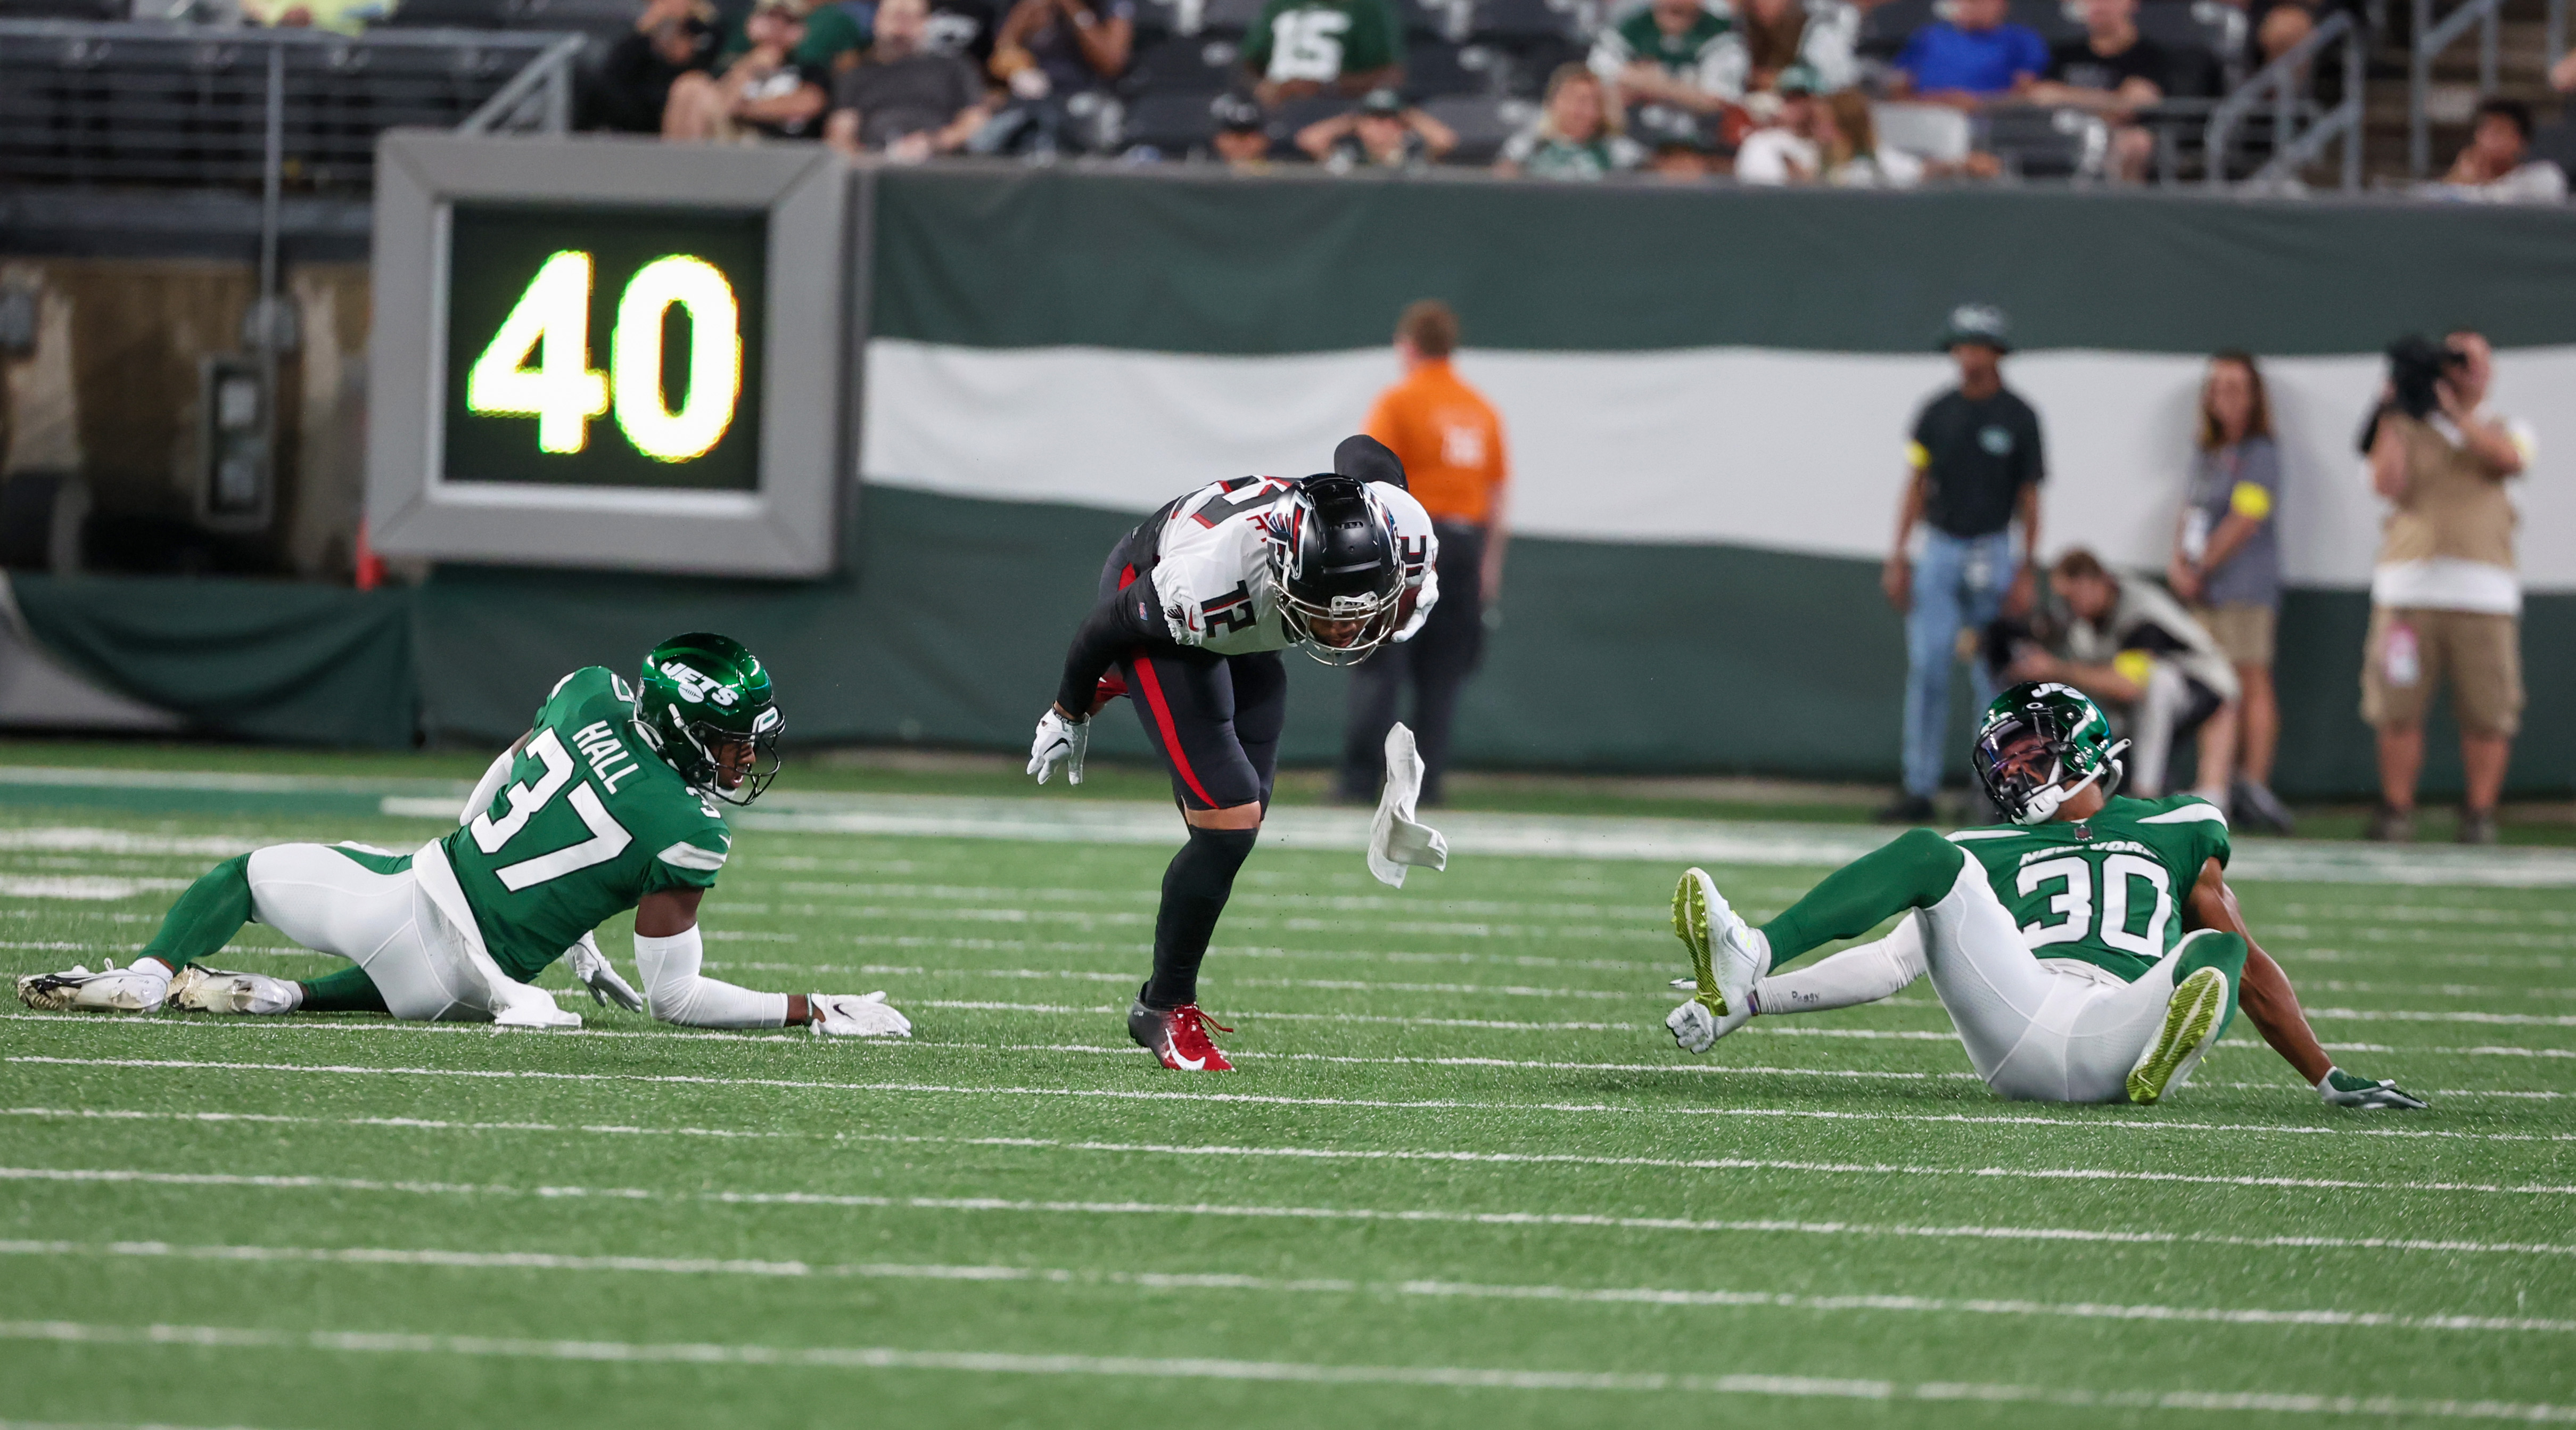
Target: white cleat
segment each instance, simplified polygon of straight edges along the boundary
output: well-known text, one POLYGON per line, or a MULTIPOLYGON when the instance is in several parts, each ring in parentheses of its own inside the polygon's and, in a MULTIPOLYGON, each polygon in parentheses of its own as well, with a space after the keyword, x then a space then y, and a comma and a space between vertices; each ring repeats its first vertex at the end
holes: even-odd
POLYGON ((1678 883, 1673 902, 1673 927, 1691 953, 1696 994, 1667 1018, 1666 1024, 1684 1050, 1703 1053, 1719 1038, 1741 1026, 1752 1014, 1751 993, 1771 964, 1767 940, 1735 914, 1703 869, 1688 869, 1678 883))
POLYGON ((82 966, 58 973, 20 976, 16 981, 17 996, 26 1006, 41 1011, 100 1010, 152 1012, 162 1008, 171 981, 155 961, 117 970, 111 959, 95 975, 82 966))
POLYGON ((292 1011, 301 1004, 301 992, 294 983, 260 974, 225 971, 190 964, 171 979, 164 1006, 172 1010, 230 1014, 273 1015, 292 1011))

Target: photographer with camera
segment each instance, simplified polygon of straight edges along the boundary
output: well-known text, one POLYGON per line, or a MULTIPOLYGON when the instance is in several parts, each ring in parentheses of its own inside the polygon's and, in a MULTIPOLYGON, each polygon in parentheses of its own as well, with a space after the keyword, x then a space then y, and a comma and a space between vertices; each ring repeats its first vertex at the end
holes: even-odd
POLYGON ((2519 653, 2520 592, 2513 541, 2517 515, 2503 484, 2524 471, 2535 450, 2530 427, 2488 409, 2493 354, 2483 335, 2463 329, 2440 341, 2412 334, 2389 347, 2389 384, 2362 437, 2374 490, 2391 505, 2374 571, 2371 620, 2364 653, 2362 715, 2375 728, 2383 798, 2368 837, 2395 843, 2413 839, 2416 786, 2423 758, 2423 720, 2437 684, 2450 681, 2467 787, 2457 837, 2462 844, 2495 842, 2496 810, 2524 698, 2519 653))

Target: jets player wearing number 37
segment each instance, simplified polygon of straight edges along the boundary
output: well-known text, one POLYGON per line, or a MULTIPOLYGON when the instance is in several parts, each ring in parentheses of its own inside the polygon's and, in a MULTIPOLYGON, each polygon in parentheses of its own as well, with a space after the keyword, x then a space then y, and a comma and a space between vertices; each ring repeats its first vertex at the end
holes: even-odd
POLYGON ((1152 973, 1128 1014, 1130 1035, 1170 1069, 1230 1070, 1197 1003, 1196 976, 1238 870, 1251 852, 1270 796, 1285 712, 1286 674, 1280 653, 1294 645, 1327 665, 1348 665, 1417 631, 1436 601, 1436 541, 1426 512, 1405 490, 1402 466, 1386 447, 1365 436, 1347 439, 1336 453, 1336 471, 1297 479, 1242 477, 1197 487, 1152 514, 1114 547, 1102 572, 1097 602, 1072 641, 1055 702, 1040 719, 1028 769, 1042 785, 1060 765, 1079 784, 1092 714, 1120 693, 1131 697, 1146 735, 1167 763, 1188 839, 1167 868, 1155 930, 1152 973))
POLYGON ((289 844, 265 847, 219 865, 182 894, 155 937, 128 968, 21 977, 18 996, 32 1007, 264 1014, 378 1010, 406 1020, 488 1021, 507 1026, 579 1026, 581 1019, 529 984, 560 956, 592 994, 671 1023, 708 1027, 808 1026, 821 1034, 908 1035, 910 1024, 878 995, 765 993, 702 977, 698 905, 728 860, 731 838, 717 803, 750 804, 776 774, 782 721, 765 667, 733 639, 701 632, 668 640, 647 655, 635 686, 600 666, 577 670, 556 684, 528 732, 489 768, 453 832, 404 856, 354 845, 289 844), (310 949, 346 957, 355 966, 301 983, 202 965, 254 918, 310 949), (645 991, 639 996, 601 955, 591 932, 600 921, 635 909, 635 952, 645 991))
POLYGON ((2427 1104, 2393 1085, 2337 1069, 2314 1036, 2284 971, 2254 943, 2223 875, 2231 847, 2224 813, 2195 795, 2139 800, 2116 796, 2123 748, 2094 702, 2062 683, 2023 683, 1996 699, 1983 718, 1972 761, 1985 789, 2014 825, 1963 830, 1946 837, 1916 829, 1833 874, 1759 930, 1737 917, 1702 870, 1688 870, 1674 896, 1674 927, 1693 954, 1697 993, 1666 1019, 1682 1048, 1699 1053, 1753 1016, 1817 1011, 1885 999, 1927 973, 1978 1074, 2001 1096, 2035 1101, 2155 1103, 2180 1088, 2241 1008, 2272 1047, 2331 1105, 2360 1109, 2421 1108, 2427 1104), (1858 936, 1901 914, 1891 935, 1783 975, 1777 968, 1823 943, 1858 936))

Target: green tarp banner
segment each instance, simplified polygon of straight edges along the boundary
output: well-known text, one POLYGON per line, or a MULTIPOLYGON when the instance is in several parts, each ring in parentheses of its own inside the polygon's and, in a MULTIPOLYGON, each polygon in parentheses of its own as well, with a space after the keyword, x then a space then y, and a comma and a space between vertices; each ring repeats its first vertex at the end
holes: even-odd
POLYGON ((2399 331, 2479 324, 2500 347, 2576 343, 2576 305, 2542 299, 2565 289, 2576 211, 2048 191, 1963 191, 1937 194, 1234 179, 1085 173, 891 170, 879 175, 874 336, 981 347, 1085 346, 1210 354, 1275 354, 1380 347, 1404 302, 1439 294, 1459 309, 1478 349, 1617 351, 1727 346, 1851 352, 1928 351, 1949 307, 1967 298, 2008 295, 2023 346, 2191 353, 2233 346, 2273 355, 2376 353, 2399 331))
POLYGON ((252 741, 341 746, 406 747, 414 741, 418 707, 410 591, 361 592, 306 584, 167 578, 58 578, 23 574, 12 579, 13 593, 31 632, 50 653, 114 691, 183 716, 197 732, 252 741))

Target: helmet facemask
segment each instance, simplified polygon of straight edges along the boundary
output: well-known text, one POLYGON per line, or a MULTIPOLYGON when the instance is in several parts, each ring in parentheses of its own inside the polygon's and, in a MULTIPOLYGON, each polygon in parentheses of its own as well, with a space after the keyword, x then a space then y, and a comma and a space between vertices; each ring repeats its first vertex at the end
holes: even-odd
POLYGON ((2069 732, 2058 730, 2045 710, 2031 710, 1990 719, 1973 746, 1972 765, 1986 794, 2015 825, 2031 826, 2049 822, 2070 798, 2101 780, 2106 797, 2115 789, 2124 771, 2116 756, 2130 744, 2124 740, 2110 746, 2101 759, 2088 761, 2078 756, 2069 732))

